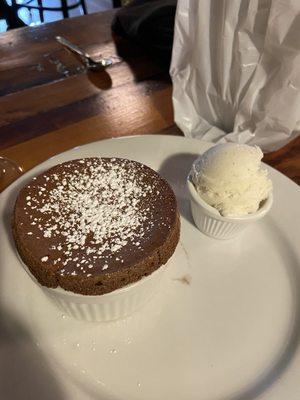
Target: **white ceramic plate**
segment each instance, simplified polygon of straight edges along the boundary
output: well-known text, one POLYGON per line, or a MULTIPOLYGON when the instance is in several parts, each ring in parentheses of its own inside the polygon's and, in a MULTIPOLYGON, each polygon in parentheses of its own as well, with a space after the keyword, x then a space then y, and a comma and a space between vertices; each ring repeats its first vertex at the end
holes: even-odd
POLYGON ((22 177, 0 196, 0 293, 1 297, 0 352, 0 398, 7 400, 29 399, 58 400, 94 399, 185 400, 201 399, 208 400, 249 400, 253 399, 276 400, 300 400, 299 375, 300 371, 299 328, 300 289, 299 270, 300 251, 299 240, 300 235, 299 216, 300 190, 293 182, 271 168, 270 175, 274 184, 274 206, 267 217, 244 232, 237 240, 219 241, 206 237, 197 230, 191 218, 185 182, 190 165, 197 155, 207 149, 210 145, 200 141, 168 136, 144 136, 102 141, 71 150, 47 161, 22 177), (29 278, 21 266, 10 233, 10 218, 18 189, 33 176, 55 164, 75 158, 91 156, 114 156, 125 157, 140 161, 159 171, 172 185, 176 193, 182 216, 181 240, 173 258, 162 289, 144 308, 127 319, 110 323, 85 323, 63 316, 44 296, 42 292, 29 278))

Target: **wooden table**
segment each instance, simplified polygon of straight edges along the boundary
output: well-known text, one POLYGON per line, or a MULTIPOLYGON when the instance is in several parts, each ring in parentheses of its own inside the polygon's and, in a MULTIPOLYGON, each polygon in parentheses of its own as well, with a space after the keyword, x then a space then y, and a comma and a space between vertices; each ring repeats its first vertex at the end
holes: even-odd
MULTIPOLYGON (((113 137, 140 134, 182 134, 174 124, 171 96, 172 90, 171 82, 167 73, 139 48, 120 38, 113 38, 110 27, 115 10, 52 23, 33 28, 29 27, 7 32, 0 36, 0 155, 10 158, 20 164, 25 171, 56 154, 76 146, 97 140, 113 137), (79 61, 54 40, 56 35, 64 36, 88 50, 92 55, 113 56, 114 65, 105 72, 87 73, 79 61)), ((264 160, 300 184, 300 137, 281 150, 267 155, 264 160)))

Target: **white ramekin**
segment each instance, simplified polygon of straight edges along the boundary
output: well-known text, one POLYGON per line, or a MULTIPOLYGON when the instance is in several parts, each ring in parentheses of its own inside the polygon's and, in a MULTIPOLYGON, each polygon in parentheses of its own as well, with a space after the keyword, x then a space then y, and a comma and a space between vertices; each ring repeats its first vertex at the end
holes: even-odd
POLYGON ((159 268, 151 274, 134 283, 106 294, 100 295, 82 295, 67 291, 61 288, 50 288, 40 285, 34 276, 30 272, 28 268, 22 263, 26 271, 31 278, 42 290, 47 297, 65 314, 81 320, 93 322, 99 321, 104 322, 126 317, 143 306, 152 296, 158 289, 162 278, 167 266, 167 264, 159 268))
POLYGON ((187 179, 187 184, 190 200, 192 214, 195 224, 200 231, 209 236, 218 239, 230 239, 236 236, 252 223, 264 217, 270 211, 273 201, 272 191, 268 198, 263 203, 257 212, 241 217, 222 217, 217 210, 208 204, 199 196, 193 183, 190 174, 187 179))

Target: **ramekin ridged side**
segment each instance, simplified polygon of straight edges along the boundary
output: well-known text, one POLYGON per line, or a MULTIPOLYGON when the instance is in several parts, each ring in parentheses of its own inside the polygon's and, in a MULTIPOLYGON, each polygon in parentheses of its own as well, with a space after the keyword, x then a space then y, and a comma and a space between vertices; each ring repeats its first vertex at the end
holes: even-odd
POLYGON ((31 278, 42 290, 47 297, 66 315, 82 320, 92 322, 105 322, 127 317, 134 312, 142 307, 152 296, 159 288, 162 278, 167 267, 167 264, 158 269, 148 276, 134 283, 106 294, 100 295, 82 295, 67 291, 61 288, 50 288, 40 285, 34 276, 33 276, 25 265, 24 268, 31 278))
POLYGON ((256 213, 251 214, 241 217, 223 217, 214 209, 203 200, 198 194, 190 176, 187 178, 187 186, 189 194, 192 214, 195 223, 198 229, 203 233, 211 237, 218 239, 230 239, 235 237, 245 229, 252 223, 264 217, 270 211, 273 201, 273 197, 272 192, 260 208, 256 213))

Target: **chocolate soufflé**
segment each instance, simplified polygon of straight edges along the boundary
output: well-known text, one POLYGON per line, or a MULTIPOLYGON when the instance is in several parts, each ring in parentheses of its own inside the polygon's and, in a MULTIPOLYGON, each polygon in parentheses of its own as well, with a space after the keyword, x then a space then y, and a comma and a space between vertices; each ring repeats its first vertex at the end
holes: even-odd
POLYGON ((138 162, 119 158, 86 158, 71 161, 55 166, 35 178, 21 190, 16 201, 13 218, 13 233, 18 251, 23 261, 41 285, 53 288, 59 287, 72 292, 85 295, 99 295, 113 291, 143 278, 165 264, 174 252, 179 240, 180 228, 180 220, 175 195, 169 184, 152 169, 138 162))

